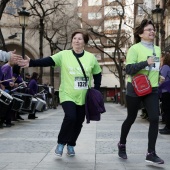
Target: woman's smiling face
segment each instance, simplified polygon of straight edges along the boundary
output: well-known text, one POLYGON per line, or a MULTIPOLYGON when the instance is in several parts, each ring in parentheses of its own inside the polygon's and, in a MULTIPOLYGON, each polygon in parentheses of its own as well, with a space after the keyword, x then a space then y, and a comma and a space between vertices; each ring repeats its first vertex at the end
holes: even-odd
POLYGON ((85 45, 84 38, 83 39, 83 35, 84 34, 78 33, 73 37, 72 41, 72 45, 74 51, 76 49, 79 50, 83 50, 85 45))
POLYGON ((143 33, 139 35, 141 37, 141 41, 142 40, 150 42, 153 42, 155 37, 155 30, 152 24, 149 24, 145 27, 144 28, 143 33))

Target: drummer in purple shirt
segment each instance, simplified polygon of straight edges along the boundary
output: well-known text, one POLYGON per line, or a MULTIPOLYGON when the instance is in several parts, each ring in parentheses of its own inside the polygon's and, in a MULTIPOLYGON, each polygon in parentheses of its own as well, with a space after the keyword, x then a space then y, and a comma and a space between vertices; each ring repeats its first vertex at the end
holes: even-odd
MULTIPOLYGON (((0 102, 0 106, 1 111, 0 116, 0 128, 3 128, 3 118, 4 116, 2 112, 2 109, 1 109, 4 105, 0 102)), ((3 79, 3 75, 1 69, 1 65, 0 68, 0 81, 4 80, 3 79)), ((0 90, 1 88, 1 83, 0 85, 0 90)))
MULTIPOLYGON (((30 80, 28 84, 28 93, 34 96, 35 95, 38 93, 38 85, 37 81, 39 77, 38 74, 39 73, 33 72, 30 80)), ((35 116, 35 111, 32 115, 32 113, 28 115, 28 119, 32 119, 39 118, 35 116)))
POLYGON ((8 61, 8 62, 1 67, 1 68, 3 75, 3 79, 7 81, 5 81, 1 84, 5 87, 5 91, 9 93, 12 88, 14 87, 13 74, 12 68, 14 64, 13 62, 8 61))
MULTIPOLYGON (((13 73, 12 68, 15 62, 10 60, 8 62, 1 67, 1 69, 3 76, 3 81, 5 82, 2 82, 3 89, 5 92, 10 93, 14 86, 13 75, 13 73), (7 81, 4 81, 5 80, 7 81)), ((5 127, 12 127, 10 126, 15 125, 10 121, 12 121, 12 117, 13 115, 11 111, 11 106, 9 105, 7 112, 6 111, 3 123, 5 124, 5 127)))

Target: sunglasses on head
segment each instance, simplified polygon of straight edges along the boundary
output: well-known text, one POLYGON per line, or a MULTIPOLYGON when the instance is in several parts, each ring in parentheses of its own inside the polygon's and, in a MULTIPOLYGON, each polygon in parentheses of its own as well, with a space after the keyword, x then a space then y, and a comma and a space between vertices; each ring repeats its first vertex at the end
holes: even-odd
POLYGON ((154 25, 153 21, 149 19, 145 19, 141 22, 140 27, 143 27, 149 24, 150 24, 154 25))

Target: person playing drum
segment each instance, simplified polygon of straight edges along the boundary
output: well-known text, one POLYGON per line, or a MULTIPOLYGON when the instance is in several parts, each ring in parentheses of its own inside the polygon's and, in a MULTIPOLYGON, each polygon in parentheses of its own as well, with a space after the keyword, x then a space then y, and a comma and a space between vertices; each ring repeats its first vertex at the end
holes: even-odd
MULTIPOLYGON (((15 62, 14 60, 10 60, 0 68, 2 69, 1 70, 3 74, 3 80, 2 84, 3 88, 2 88, 5 92, 10 93, 10 92, 14 86, 13 75, 12 67, 14 66, 15 62)), ((13 115, 12 114, 10 105, 9 105, 8 109, 5 115, 4 122, 6 126, 6 127, 10 127, 15 124, 11 123, 12 117, 13 115)))

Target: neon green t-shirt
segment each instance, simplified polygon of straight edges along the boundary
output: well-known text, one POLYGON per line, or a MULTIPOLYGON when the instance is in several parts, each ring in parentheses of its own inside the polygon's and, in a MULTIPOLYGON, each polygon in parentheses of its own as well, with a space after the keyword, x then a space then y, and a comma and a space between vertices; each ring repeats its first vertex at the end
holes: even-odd
MULTIPOLYGON (((126 59, 126 65, 131 64, 140 63, 138 62, 146 61, 148 57, 149 56, 153 56, 153 49, 150 49, 146 47, 140 43, 137 43, 129 48, 126 59)), ((152 69, 149 74, 149 78, 152 87, 158 87, 159 72, 160 60, 161 52, 160 47, 154 45, 154 47, 156 55, 155 60, 154 58, 155 62, 154 68, 153 66, 152 69)), ((148 74, 149 67, 148 66, 138 72, 137 74, 148 74)), ((128 77, 128 82, 131 82, 131 76, 128 77)))
MULTIPOLYGON (((55 66, 60 66, 61 68, 61 81, 59 89, 59 93, 60 101, 61 103, 65 101, 72 101, 78 105, 82 105, 85 104, 85 98, 87 91, 88 85, 87 87, 83 73, 79 64, 76 58, 73 54, 72 50, 64 50, 52 56, 51 57, 55 63, 55 66)), ((91 87, 91 83, 92 77, 93 74, 97 74, 101 72, 101 69, 94 55, 86 51, 84 51, 84 55, 83 56, 79 58, 84 68, 86 75, 88 78, 88 83, 89 87, 91 87)))

